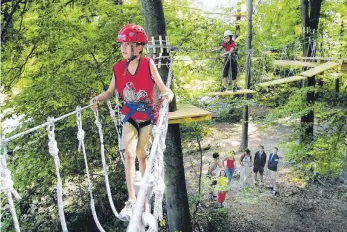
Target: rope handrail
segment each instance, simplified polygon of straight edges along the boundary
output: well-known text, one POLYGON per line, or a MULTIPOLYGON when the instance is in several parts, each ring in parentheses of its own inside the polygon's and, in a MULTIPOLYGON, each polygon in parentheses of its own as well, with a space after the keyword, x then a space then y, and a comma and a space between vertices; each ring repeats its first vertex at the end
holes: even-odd
MULTIPOLYGON (((61 116, 57 118, 54 118, 52 122, 47 122, 39 125, 35 127, 29 129, 20 133, 14 135, 4 139, 1 142, 4 144, 6 144, 11 141, 22 136, 30 133, 39 129, 47 126, 51 124, 52 123, 54 123, 66 118, 77 113, 78 111, 76 110, 61 116)), ((81 108, 80 110, 82 111, 92 106, 94 104, 91 104, 81 108)))

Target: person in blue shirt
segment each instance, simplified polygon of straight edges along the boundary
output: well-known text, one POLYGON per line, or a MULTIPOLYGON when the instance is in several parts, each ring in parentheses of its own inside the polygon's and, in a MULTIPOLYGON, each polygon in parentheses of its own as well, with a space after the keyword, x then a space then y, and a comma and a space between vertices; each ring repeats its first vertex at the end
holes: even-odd
POLYGON ((270 177, 270 183, 267 187, 271 189, 274 196, 278 194, 277 189, 277 182, 276 184, 277 173, 278 167, 279 157, 277 153, 279 148, 275 147, 274 146, 273 151, 269 156, 268 162, 268 166, 270 177))

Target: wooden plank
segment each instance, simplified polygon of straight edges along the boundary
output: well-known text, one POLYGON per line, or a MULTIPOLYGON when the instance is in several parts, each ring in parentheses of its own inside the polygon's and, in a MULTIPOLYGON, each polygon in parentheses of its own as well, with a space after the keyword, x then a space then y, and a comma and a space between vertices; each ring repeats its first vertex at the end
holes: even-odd
POLYGON ((340 71, 344 73, 347 73, 347 63, 343 63, 340 68, 340 71))
POLYGON ((192 117, 176 119, 171 119, 169 120, 169 124, 173 124, 186 123, 197 122, 204 121, 208 121, 212 119, 212 115, 207 115, 209 116, 204 116, 192 117))
POLYGON ((206 94, 206 95, 211 96, 225 96, 234 95, 247 94, 251 94, 256 93, 256 91, 248 89, 242 89, 238 90, 236 92, 232 91, 218 92, 211 92, 206 94))
POLYGON ((335 67, 340 66, 340 64, 335 62, 329 62, 322 64, 312 69, 302 72, 300 75, 308 77, 311 77, 318 74, 323 72, 327 70, 335 67))
POLYGON ((204 110, 192 105, 178 105, 178 110, 174 112, 169 112, 169 124, 185 123, 189 122, 193 122, 211 120, 212 116, 212 113, 208 111, 204 110))
POLYGON ((290 76, 292 77, 284 78, 283 78, 267 82, 257 84, 257 86, 265 87, 277 85, 287 83, 293 82, 301 80, 307 79, 307 77, 301 76, 290 76))
POLYGON ((347 58, 343 58, 329 57, 297 57, 298 60, 313 60, 328 61, 342 61, 347 62, 347 58))
POLYGON ((275 60, 274 63, 275 65, 286 66, 290 66, 307 67, 316 67, 317 65, 316 63, 310 62, 297 61, 291 60, 275 60))

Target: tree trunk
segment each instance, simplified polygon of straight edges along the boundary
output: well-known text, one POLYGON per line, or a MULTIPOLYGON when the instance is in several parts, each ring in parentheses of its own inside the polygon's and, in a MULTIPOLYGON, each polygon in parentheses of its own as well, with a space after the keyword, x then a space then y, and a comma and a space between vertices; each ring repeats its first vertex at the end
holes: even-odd
MULTIPOLYGON (((303 56, 314 57, 315 55, 315 51, 312 51, 312 47, 313 41, 308 39, 311 38, 318 33, 312 33, 313 31, 317 32, 318 27, 319 23, 320 12, 322 0, 311 0, 309 5, 309 0, 301 0, 301 7, 302 19, 304 42, 304 52, 303 56)), ((314 139, 314 110, 312 109, 305 115, 301 117, 301 124, 302 132, 300 136, 300 143, 311 143, 314 139)), ((316 82, 315 80, 315 76, 303 81, 302 87, 314 87, 316 82)), ((313 107, 314 103, 314 91, 312 91, 307 93, 306 98, 307 103, 313 107)))
POLYGON ((340 82, 340 77, 337 77, 335 80, 335 98, 338 98, 339 96, 340 82))
MULTIPOLYGON (((251 84, 251 59, 250 52, 252 48, 252 21, 253 5, 252 0, 248 0, 248 30, 247 47, 248 55, 247 53, 246 64, 247 62, 246 71, 245 88, 250 90, 251 84)), ((240 150, 243 151, 248 147, 248 128, 249 112, 248 105, 245 105, 243 111, 242 133, 241 141, 240 150)), ((245 94, 245 98, 248 99, 250 98, 250 94, 245 94)))
MULTIPOLYGON (((165 181, 166 187, 165 192, 169 229, 171 231, 192 231, 191 221, 185 178, 183 162, 183 156, 181 144, 181 137, 179 124, 168 125, 168 129, 166 141, 166 149, 164 153, 165 171, 165 181)), ((149 38, 154 37, 162 36, 164 40, 166 35, 166 27, 162 3, 160 0, 140 0, 141 9, 144 16, 144 26, 149 38)), ((164 65, 159 68, 159 72, 165 84, 167 82, 168 74, 168 67, 164 65)), ((170 111, 176 111, 176 102, 175 99, 170 105, 170 111)), ((163 56, 168 55, 164 53, 163 56)))
POLYGON ((346 146, 345 150, 346 148, 345 152, 344 163, 343 169, 341 173, 339 178, 341 183, 347 183, 347 136, 345 139, 345 148, 346 146))

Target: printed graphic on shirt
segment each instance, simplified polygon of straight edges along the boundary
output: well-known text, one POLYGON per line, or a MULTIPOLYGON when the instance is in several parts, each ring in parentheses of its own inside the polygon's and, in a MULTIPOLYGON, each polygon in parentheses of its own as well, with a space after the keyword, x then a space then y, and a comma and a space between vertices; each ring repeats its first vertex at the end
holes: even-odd
POLYGON ((136 89, 134 85, 131 81, 130 81, 126 83, 126 86, 123 91, 124 98, 125 102, 133 103, 135 102, 139 102, 148 104, 150 103, 147 92, 143 90, 136 92, 136 89))

